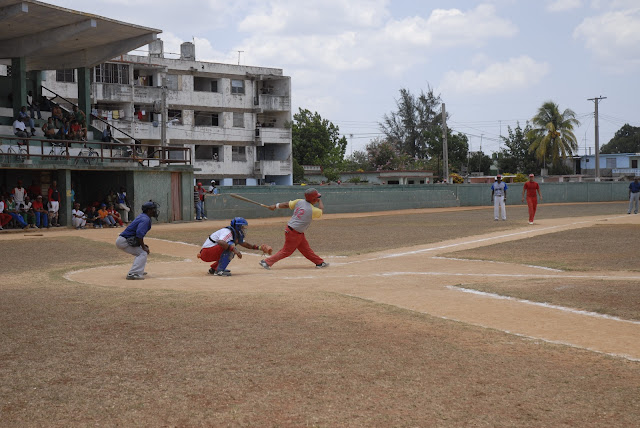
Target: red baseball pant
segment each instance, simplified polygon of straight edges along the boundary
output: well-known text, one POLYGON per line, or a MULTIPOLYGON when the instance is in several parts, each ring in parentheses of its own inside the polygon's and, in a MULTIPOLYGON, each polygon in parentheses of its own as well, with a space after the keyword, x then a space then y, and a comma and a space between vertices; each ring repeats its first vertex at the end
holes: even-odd
POLYGON ((537 197, 526 197, 527 201, 529 213, 529 222, 533 222, 537 208, 537 197))
POLYGON ((297 249, 306 258, 317 265, 323 263, 323 259, 316 255, 309 245, 304 233, 300 233, 288 227, 285 228, 285 242, 282 249, 272 256, 265 259, 266 263, 271 266, 280 260, 289 256, 297 249))
POLYGON ((214 262, 210 265, 215 271, 217 267, 221 256, 224 251, 220 245, 214 245, 216 246, 201 249, 200 255, 200 259, 205 262, 214 262))

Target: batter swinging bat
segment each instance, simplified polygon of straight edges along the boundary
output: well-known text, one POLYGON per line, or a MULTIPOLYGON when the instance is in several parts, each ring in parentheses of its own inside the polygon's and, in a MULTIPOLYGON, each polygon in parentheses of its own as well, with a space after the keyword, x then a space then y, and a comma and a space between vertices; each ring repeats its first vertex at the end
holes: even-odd
POLYGON ((231 193, 230 196, 237 199, 254 204, 258 205, 262 207, 269 208, 269 206, 252 200, 247 198, 240 195, 231 193))

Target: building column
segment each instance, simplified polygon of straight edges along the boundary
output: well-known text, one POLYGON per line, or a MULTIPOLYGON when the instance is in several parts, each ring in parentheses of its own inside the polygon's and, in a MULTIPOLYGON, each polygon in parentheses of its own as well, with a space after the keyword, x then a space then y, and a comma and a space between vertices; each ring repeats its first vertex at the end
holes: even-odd
POLYGON ((82 67, 77 69, 78 89, 78 105, 79 109, 85 113, 87 121, 87 128, 91 123, 90 117, 91 113, 91 91, 90 76, 91 68, 82 67))
POLYGON ((14 119, 17 117, 21 107, 26 106, 27 102, 26 96, 27 94, 26 69, 26 61, 25 57, 11 58, 12 91, 12 100, 13 115, 14 119))
POLYGON ((59 191, 61 196, 60 200, 59 217, 58 222, 64 226, 69 226, 72 224, 71 219, 72 204, 71 199, 71 169, 65 169, 63 170, 59 170, 57 176, 57 182, 59 191))

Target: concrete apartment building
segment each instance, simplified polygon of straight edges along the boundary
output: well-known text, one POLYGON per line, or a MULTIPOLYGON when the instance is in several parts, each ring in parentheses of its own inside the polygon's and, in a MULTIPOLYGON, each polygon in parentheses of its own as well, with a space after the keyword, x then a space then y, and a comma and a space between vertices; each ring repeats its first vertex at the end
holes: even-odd
MULTIPOLYGON (((170 146, 191 147, 196 179, 205 183, 215 179, 221 186, 235 185, 292 184, 291 97, 291 80, 280 69, 196 61, 195 45, 189 42, 181 44, 180 58, 165 58, 162 39, 149 44, 149 55, 122 55, 91 69, 90 80, 92 113, 104 119, 106 123, 94 119, 93 126, 101 131, 110 123, 115 138, 126 143, 137 141, 142 144, 159 145, 164 141, 170 146), (162 115, 164 105, 167 116, 164 134, 162 115)), ((72 70, 50 70, 42 73, 42 94, 51 97, 55 94, 76 102, 78 95, 77 71, 72 70)))

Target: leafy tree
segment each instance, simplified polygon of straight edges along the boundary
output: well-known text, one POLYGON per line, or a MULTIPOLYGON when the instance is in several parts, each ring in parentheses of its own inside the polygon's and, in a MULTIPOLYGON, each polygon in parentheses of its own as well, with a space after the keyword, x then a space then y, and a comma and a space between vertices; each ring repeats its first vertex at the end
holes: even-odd
POLYGON ((312 113, 308 110, 299 109, 298 113, 294 114, 292 126, 292 136, 293 156, 300 165, 318 165, 323 167, 323 170, 335 168, 342 162, 347 146, 347 139, 339 134, 339 128, 328 120, 322 118, 317 112, 312 113))
POLYGON ((383 120, 379 125, 388 140, 393 142, 399 153, 403 153, 414 159, 427 159, 429 147, 436 142, 441 132, 440 124, 441 118, 440 108, 441 102, 440 96, 433 93, 433 89, 429 87, 427 93, 421 92, 419 96, 412 95, 408 89, 400 89, 400 98, 396 101, 397 111, 384 115, 383 120))
POLYGON ((490 175, 490 168, 492 164, 492 161, 490 157, 486 155, 481 151, 470 152, 469 159, 469 172, 480 172, 484 175, 490 175))
POLYGON ((636 153, 640 152, 640 127, 636 127, 626 124, 619 129, 611 140, 606 144, 601 147, 600 151, 602 154, 623 153, 636 153))
POLYGON ((396 147, 387 139, 375 139, 365 147, 366 148, 369 164, 376 170, 391 170, 398 169, 401 163, 401 158, 397 151, 396 147))
POLYGON ((539 108, 537 113, 532 119, 533 129, 527 133, 527 138, 531 139, 532 143, 529 149, 532 153, 535 153, 537 158, 546 165, 547 160, 554 164, 553 165, 559 167, 561 160, 573 154, 578 148, 577 140, 573 132, 575 126, 579 126, 580 122, 575 118, 575 114, 571 109, 566 109, 561 113, 558 105, 551 101, 547 101, 539 108))
POLYGON ((299 183, 304 182, 304 168, 299 164, 295 158, 293 160, 293 179, 294 183, 299 183))
POLYGON ((341 169, 344 171, 359 171, 357 170, 367 171, 373 169, 373 168, 369 161, 368 154, 365 149, 365 151, 357 151, 353 152, 350 156, 346 158, 342 165, 341 169))
MULTIPOLYGON (((461 172, 464 166, 466 166, 469 153, 468 137, 461 133, 453 134, 450 128, 448 129, 447 140, 449 167, 450 171, 455 172, 461 172)), ((429 148, 429 154, 432 156, 430 164, 432 169, 435 169, 439 175, 444 176, 443 153, 443 143, 441 133, 439 137, 433 140, 429 148)))
POLYGON ((500 171, 510 171, 518 173, 530 173, 536 171, 539 167, 539 163, 534 154, 528 150, 533 142, 526 137, 532 129, 528 121, 523 129, 518 122, 514 130, 508 126, 508 137, 502 137, 503 142, 506 147, 501 149, 498 156, 498 166, 500 171))

